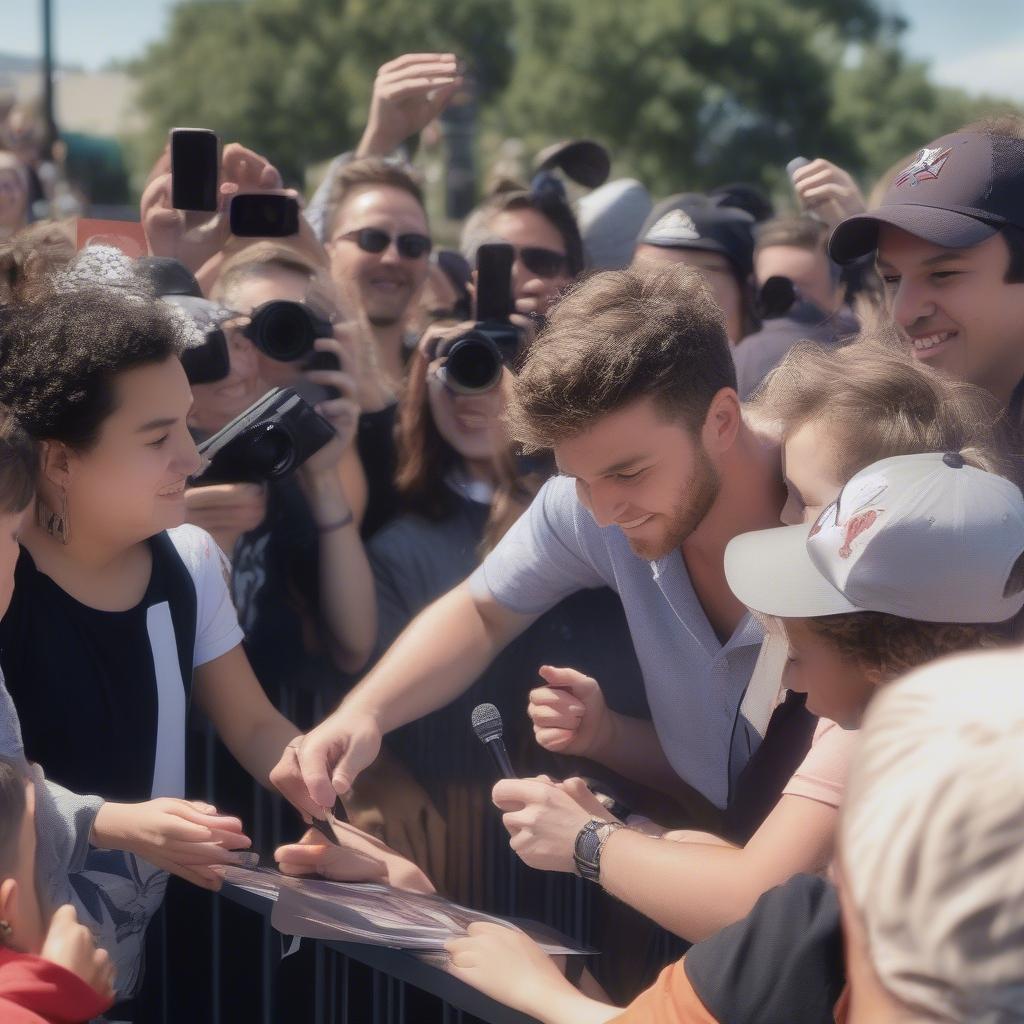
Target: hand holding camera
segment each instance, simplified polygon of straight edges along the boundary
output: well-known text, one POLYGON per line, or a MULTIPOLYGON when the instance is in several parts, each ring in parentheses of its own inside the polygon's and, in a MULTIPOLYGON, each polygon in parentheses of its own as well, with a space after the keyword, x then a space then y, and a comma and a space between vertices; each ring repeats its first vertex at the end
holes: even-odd
POLYGON ((216 133, 203 129, 174 129, 171 133, 171 172, 158 175, 147 186, 141 199, 141 219, 151 255, 176 257, 194 272, 217 253, 229 239, 228 208, 232 198, 240 193, 258 193, 281 189, 282 181, 278 170, 265 158, 238 143, 229 143, 219 155, 216 133))
POLYGON ((257 528, 265 520, 267 501, 265 485, 258 483, 226 483, 187 488, 185 492, 186 517, 188 522, 200 527, 212 535, 222 551, 230 556, 240 536, 257 528))
POLYGON ((340 340, 332 336, 323 336, 314 340, 313 347, 315 353, 322 353, 338 365, 336 369, 326 368, 327 360, 323 360, 325 368, 306 370, 304 377, 310 382, 327 390, 328 397, 316 403, 315 411, 334 428, 335 437, 306 461, 300 469, 307 481, 323 472, 333 472, 345 451, 353 442, 357 431, 360 412, 358 401, 358 386, 350 368, 352 359, 340 340))

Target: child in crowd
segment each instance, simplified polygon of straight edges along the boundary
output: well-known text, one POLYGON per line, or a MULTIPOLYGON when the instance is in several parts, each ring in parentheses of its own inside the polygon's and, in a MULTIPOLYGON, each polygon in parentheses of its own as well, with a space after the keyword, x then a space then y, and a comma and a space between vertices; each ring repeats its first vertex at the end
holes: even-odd
POLYGON ((0 757, 0 1018, 7 1024, 55 1024, 88 1021, 112 1005, 114 969, 106 950, 98 949, 89 930, 79 923, 73 906, 60 906, 47 925, 36 887, 36 832, 35 811, 36 787, 13 762, 0 757))
MULTIPOLYGON (((854 476, 810 526, 806 524, 738 536, 726 550, 726 572, 731 588, 750 609, 782 621, 791 649, 783 680, 788 688, 807 692, 810 710, 833 717, 842 728, 857 728, 874 693, 912 665, 920 665, 943 652, 993 644, 998 633, 990 624, 1007 621, 1024 606, 1024 496, 1009 480, 968 465, 959 452, 899 456, 873 464, 854 476)), ((454 975, 548 1024, 589 1021, 702 1022, 739 1018, 721 1015, 722 998, 735 1005, 737 992, 723 992, 719 976, 699 970, 691 977, 687 961, 705 964, 700 953, 666 969, 657 983, 623 1011, 595 1002, 575 991, 523 935, 500 927, 478 926, 468 938, 449 943, 454 975)), ((730 929, 747 961, 783 956, 775 947, 757 948, 756 940, 738 925, 730 929)), ((606 834, 596 854, 597 863, 628 830, 620 827, 606 834)), ((835 976, 822 973, 817 983, 827 985, 835 976)))
POLYGON ((201 464, 185 421, 192 399, 180 360, 180 328, 169 311, 139 291, 70 284, 6 311, 0 336, 3 366, 1 391, 22 428, 42 447, 35 517, 27 517, 8 555, 16 583, 14 597, 0 627, 0 660, 24 738, 25 753, 54 780, 79 793, 98 794, 80 862, 72 867, 74 892, 117 964, 119 993, 130 994, 140 985, 142 937, 163 896, 169 870, 210 889, 221 884, 211 865, 245 861, 239 852, 251 844, 240 823, 206 804, 184 801, 186 718, 190 698, 207 714, 227 746, 253 776, 267 783, 269 769, 298 731, 271 706, 248 665, 225 580, 224 560, 209 535, 183 524, 185 481, 201 464))
MULTIPOLYGON (((996 450, 994 401, 980 389, 947 379, 904 358, 878 337, 838 351, 807 345, 796 347, 771 376, 748 415, 781 434, 784 474, 788 496, 781 517, 786 524, 809 523, 839 494, 843 481, 878 459, 931 451, 961 450, 976 467, 997 472, 1002 468, 996 450)), ((831 860, 839 806, 854 738, 826 716, 817 724, 811 748, 801 762, 795 759, 780 783, 782 795, 751 839, 738 847, 709 832, 670 832, 671 844, 656 840, 665 830, 648 822, 644 827, 654 837, 633 832, 613 838, 602 860, 598 881, 607 891, 689 941, 699 941, 746 915, 763 893, 797 873, 820 871, 831 860)), ((592 818, 611 819, 575 779, 556 792, 548 781, 503 780, 493 792, 520 857, 531 867, 572 872, 576 836, 592 818)), ((582 717, 571 705, 587 704, 577 671, 564 668, 543 670, 558 684, 533 691, 530 709, 539 743, 553 751, 565 750, 588 756, 578 743, 588 734, 596 735, 615 722, 615 714, 588 706, 582 717)), ((974 628, 942 632, 925 645, 915 645, 895 669, 902 669, 976 645, 974 628)), ((786 648, 782 639, 769 640, 764 658, 780 672, 786 648)))

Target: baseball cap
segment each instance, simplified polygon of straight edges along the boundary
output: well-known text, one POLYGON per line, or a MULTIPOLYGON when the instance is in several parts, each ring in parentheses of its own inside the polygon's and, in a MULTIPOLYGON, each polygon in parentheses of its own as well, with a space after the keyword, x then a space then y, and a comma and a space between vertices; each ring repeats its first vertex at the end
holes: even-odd
POLYGON ((593 269, 618 269, 628 266, 632 258, 638 231, 650 213, 653 206, 649 191, 636 179, 617 179, 601 186, 579 200, 576 215, 589 267, 593 269))
POLYGON ((997 623, 1014 616, 1024 605, 1024 592, 1005 594, 1013 566, 1024 550, 1024 497, 1016 485, 1004 478, 967 465, 960 454, 951 452, 898 456, 877 462, 855 475, 811 527, 800 525, 744 534, 731 540, 725 552, 725 572, 732 591, 749 608, 770 616, 804 618, 863 611, 881 612, 919 621, 955 623, 997 623))
POLYGON ((756 222, 750 214, 735 207, 724 205, 700 193, 682 193, 667 198, 654 207, 641 229, 637 240, 639 244, 720 252, 728 258, 739 277, 746 278, 753 270, 753 228, 756 222))
POLYGON ((895 176, 877 209, 845 219, 836 227, 829 241, 829 254, 842 265, 872 252, 877 246, 879 225, 888 223, 934 244, 953 249, 972 247, 990 238, 1006 223, 1024 227, 1024 139, 978 132, 958 132, 941 137, 920 150, 914 159, 895 176))

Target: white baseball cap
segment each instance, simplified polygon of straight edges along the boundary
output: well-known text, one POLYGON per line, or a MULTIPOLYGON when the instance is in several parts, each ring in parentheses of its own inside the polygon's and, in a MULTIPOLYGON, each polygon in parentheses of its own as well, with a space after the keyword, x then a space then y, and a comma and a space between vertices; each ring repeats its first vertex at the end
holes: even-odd
POLYGON ((815 617, 861 611, 876 611, 921 621, 956 623, 987 623, 1008 620, 1024 606, 1024 592, 1005 594, 1011 570, 1024 549, 1024 497, 1018 487, 1003 477, 968 466, 958 453, 928 453, 895 457, 876 462, 853 477, 811 527, 804 525, 748 533, 732 539, 725 552, 725 572, 732 591, 747 607, 767 615, 790 618, 815 617))

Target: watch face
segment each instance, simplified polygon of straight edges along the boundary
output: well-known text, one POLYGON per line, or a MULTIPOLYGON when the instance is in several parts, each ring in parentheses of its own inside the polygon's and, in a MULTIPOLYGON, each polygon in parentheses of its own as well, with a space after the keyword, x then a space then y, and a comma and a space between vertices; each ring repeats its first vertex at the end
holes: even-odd
POLYGON ((578 839, 577 846, 577 853, 585 862, 596 867, 601 840, 598 834, 591 826, 587 826, 578 839))

